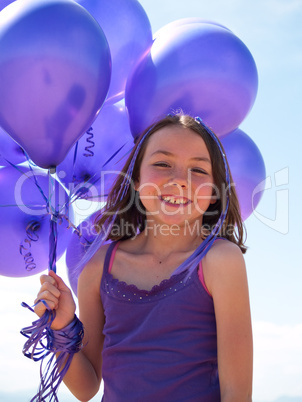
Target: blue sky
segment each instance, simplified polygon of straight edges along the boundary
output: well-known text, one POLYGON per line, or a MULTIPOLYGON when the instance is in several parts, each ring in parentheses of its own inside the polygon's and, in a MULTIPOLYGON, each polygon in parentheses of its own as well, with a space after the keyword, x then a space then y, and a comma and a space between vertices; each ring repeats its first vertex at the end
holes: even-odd
MULTIPOLYGON (((248 271, 255 344, 254 401, 275 401, 284 396, 283 402, 292 401, 302 401, 302 323, 301 260, 299 256, 301 215, 299 209, 302 196, 300 173, 302 169, 300 152, 302 144, 300 122, 302 107, 302 46, 302 0, 214 0, 210 1, 140 0, 147 14, 154 32, 169 22, 186 17, 198 17, 221 23, 235 33, 247 46, 255 59, 259 76, 259 89, 254 107, 240 127, 252 138, 259 148, 265 161, 267 176, 266 189, 259 205, 254 213, 246 222, 249 249, 245 257, 248 271)), ((38 277, 15 279, 0 277, 0 308, 2 321, 0 339, 0 349, 1 363, 7 357, 8 363, 0 366, 0 401, 9 401, 8 397, 1 397, 1 391, 21 393, 13 401, 24 401, 25 394, 31 395, 37 383, 38 367, 21 355, 23 340, 18 334, 19 329, 28 324, 33 318, 30 313, 22 311, 19 303, 24 300, 28 302, 34 298, 37 290, 38 277)), ((76 400, 66 396, 64 387, 61 392, 66 402, 76 400)), ((64 275, 64 263, 60 262, 60 272, 64 275)))

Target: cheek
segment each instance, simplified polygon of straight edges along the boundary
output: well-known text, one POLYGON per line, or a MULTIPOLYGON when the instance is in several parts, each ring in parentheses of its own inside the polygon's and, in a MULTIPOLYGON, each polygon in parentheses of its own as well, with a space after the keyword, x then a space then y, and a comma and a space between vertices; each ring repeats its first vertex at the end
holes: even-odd
POLYGON ((206 179, 200 182, 200 181, 193 186, 193 196, 194 202, 200 203, 211 202, 213 201, 213 197, 216 193, 216 188, 212 181, 208 179, 206 179))
POLYGON ((199 180, 194 183, 192 183, 192 187, 194 191, 194 193, 199 194, 214 194, 216 191, 216 187, 211 179, 207 178, 202 179, 204 180, 199 180))
POLYGON ((139 192, 140 198, 143 202, 144 199, 150 200, 151 199, 157 198, 161 193, 159 186, 155 183, 151 181, 147 181, 143 183, 140 183, 137 190, 139 192))
POLYGON ((141 176, 136 186, 136 190, 140 192, 148 192, 152 193, 156 192, 156 193, 160 194, 160 190, 159 189, 161 185, 161 183, 162 177, 153 172, 144 172, 141 176))
POLYGON ((148 196, 156 195, 159 194, 158 190, 155 186, 149 185, 145 185, 141 187, 139 191, 141 197, 145 195, 148 196))

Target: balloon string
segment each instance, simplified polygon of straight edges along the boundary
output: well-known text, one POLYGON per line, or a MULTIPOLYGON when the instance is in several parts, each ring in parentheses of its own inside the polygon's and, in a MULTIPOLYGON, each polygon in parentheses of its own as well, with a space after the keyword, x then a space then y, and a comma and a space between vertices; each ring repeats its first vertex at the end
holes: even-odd
POLYGON ((49 271, 51 270, 55 272, 56 274, 56 265, 57 245, 57 221, 51 219, 50 224, 49 244, 49 271))
POLYGON ((73 160, 72 177, 74 177, 75 166, 78 152, 78 140, 75 145, 74 155, 73 160))
MULTIPOLYGON (((115 165, 119 163, 119 162, 125 158, 125 156, 129 155, 132 151, 134 147, 133 145, 131 148, 131 149, 126 152, 115 164, 115 165)), ((126 145, 125 143, 124 145, 126 145)))
POLYGON ((50 222, 49 243, 49 270, 56 272, 56 268, 57 246, 57 236, 58 234, 57 229, 58 213, 56 209, 55 196, 55 183, 51 174, 56 172, 55 170, 51 172, 51 169, 48 170, 49 186, 49 193, 48 206, 50 213, 51 218, 50 222))
MULTIPOLYGON (((74 190, 70 192, 67 202, 64 203, 60 211, 64 210, 67 206, 69 206, 78 199, 81 198, 83 198, 83 191, 80 191, 82 188, 81 184, 77 185, 74 190), (76 194, 77 195, 75 199, 73 198, 76 194)), ((72 177, 74 180, 75 176, 75 167, 77 159, 78 151, 78 146, 79 142, 77 141, 75 145, 73 160, 72 171, 72 177)), ((88 191, 87 189, 86 192, 88 191)))
MULTIPOLYGON (((102 164, 102 168, 106 166, 122 149, 127 143, 127 142, 121 146, 103 165, 102 164)), ((118 164, 123 158, 132 152, 133 147, 125 153, 118 161, 116 161, 114 165, 118 164)), ((100 194, 100 195, 93 197, 89 197, 89 199, 104 197, 104 198, 108 196, 108 194, 100 194)), ((98 178, 91 184, 96 184, 99 179, 100 181, 100 178, 98 178)), ((90 182, 91 180, 95 175, 94 175, 86 182, 90 182)), ((73 200, 76 201, 80 196, 73 200)), ((88 188, 89 189, 91 186, 88 188)))
POLYGON ((75 230, 73 231, 76 232, 79 236, 80 237, 82 236, 81 232, 78 228, 78 227, 75 226, 74 223, 71 222, 67 215, 60 214, 59 216, 61 220, 65 219, 67 221, 68 225, 67 229, 70 229, 71 227, 75 230))
POLYGON ((33 179, 42 196, 48 205, 48 200, 42 189, 39 184, 37 180, 37 178, 32 168, 31 164, 33 164, 33 163, 29 158, 29 157, 25 151, 24 152, 24 153, 27 159, 28 165, 29 168, 32 174, 32 176, 30 176, 25 172, 17 165, 14 164, 5 158, 6 162, 14 168, 20 173, 25 176, 31 180, 33 179))
POLYGON ((23 151, 29 165, 31 165, 35 167, 37 167, 37 166, 30 158, 27 152, 22 148, 22 152, 23 151))
MULTIPOLYGON (((75 174, 75 166, 77 158, 78 152, 78 140, 75 145, 73 158, 72 171, 72 177, 74 180, 75 174)), ((69 196, 68 197, 68 201, 62 206, 61 210, 68 206, 73 202, 72 200, 73 192, 70 192, 69 196)))
MULTIPOLYGON (((86 194, 91 187, 97 183, 100 179, 98 176, 93 182, 93 178, 97 175, 95 174, 89 178, 84 184, 88 184, 83 188, 83 187, 81 183, 74 188, 73 192, 70 193, 68 201, 63 205, 62 209, 70 205, 79 199, 80 199, 84 198, 84 194, 86 194)), ((102 168, 103 168, 124 148, 127 143, 128 142, 126 142, 111 155, 101 167, 102 168)), ((72 177, 74 177, 74 172, 77 155, 78 147, 78 143, 76 143, 75 152, 74 150, 73 166, 73 170, 72 177)), ((116 164, 122 160, 131 150, 130 150, 119 159, 115 164, 116 164)), ((102 197, 106 197, 108 195, 106 194, 101 194, 96 198, 102 197)))
POLYGON ((47 203, 48 205, 48 200, 46 196, 43 191, 43 190, 40 186, 37 180, 37 178, 32 168, 32 165, 37 166, 33 164, 33 163, 30 159, 27 153, 25 152, 24 152, 27 159, 28 165, 28 166, 30 170, 33 175, 34 181, 42 196, 47 203))
POLYGON ((66 215, 60 215, 60 217, 65 219, 68 223, 68 225, 67 229, 71 228, 72 227, 74 231, 74 233, 78 235, 79 238, 83 238, 85 241, 86 242, 82 244, 89 244, 92 242, 87 238, 85 236, 79 227, 76 227, 69 219, 66 215))
POLYGON ((102 165, 102 168, 106 166, 118 153, 123 149, 121 148, 124 148, 127 143, 127 142, 123 144, 118 150, 113 153, 113 155, 111 155, 107 161, 102 165))
POLYGON ((95 143, 93 140, 94 136, 93 132, 93 128, 91 126, 86 132, 86 134, 88 135, 88 139, 87 137, 86 141, 89 145, 88 144, 85 148, 86 153, 82 155, 84 156, 87 157, 92 157, 94 156, 94 152, 91 150, 95 147, 95 143))
POLYGON ((28 205, 24 204, 0 204, 1 209, 3 207, 16 207, 21 208, 19 207, 32 208, 47 208, 47 205, 45 204, 39 204, 31 205, 33 204, 28 205))

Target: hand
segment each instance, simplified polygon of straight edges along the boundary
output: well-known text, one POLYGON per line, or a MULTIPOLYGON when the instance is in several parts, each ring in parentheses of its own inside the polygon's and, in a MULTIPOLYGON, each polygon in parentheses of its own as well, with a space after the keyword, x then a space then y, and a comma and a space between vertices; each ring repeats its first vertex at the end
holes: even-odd
MULTIPOLYGON (((56 317, 51 326, 52 329, 57 330, 61 329, 65 327, 73 320, 75 312, 76 307, 71 291, 65 284, 61 278, 52 271, 50 271, 48 275, 43 275, 40 277, 41 287, 36 299, 35 300, 35 304, 40 300, 44 300, 52 310, 56 310, 56 317)), ((44 304, 41 302, 36 305, 34 310, 36 314, 40 317, 45 313, 46 308, 44 304)))

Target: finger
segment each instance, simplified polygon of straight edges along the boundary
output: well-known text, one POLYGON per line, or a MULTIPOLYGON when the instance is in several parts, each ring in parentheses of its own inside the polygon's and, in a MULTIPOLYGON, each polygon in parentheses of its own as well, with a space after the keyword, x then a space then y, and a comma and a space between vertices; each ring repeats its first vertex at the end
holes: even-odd
POLYGON ((54 302, 50 300, 42 300, 36 299, 35 302, 34 312, 39 316, 42 316, 45 312, 47 309, 54 310, 56 309, 58 305, 54 302))
POLYGON ((43 291, 40 291, 37 296, 34 302, 36 303, 40 300, 45 300, 46 302, 50 301, 55 303, 59 303, 58 302, 59 299, 52 294, 52 293, 47 290, 43 291))
POLYGON ((54 271, 50 270, 49 272, 49 276, 55 280, 57 285, 58 289, 62 291, 70 291, 69 287, 65 284, 61 277, 58 276, 54 271))
POLYGON ((61 294, 61 293, 57 287, 57 283, 56 285, 51 284, 49 281, 47 281, 43 283, 40 289, 39 293, 47 291, 53 294, 54 297, 59 298, 61 294))
MULTIPOLYGON (((39 305, 42 300, 48 305, 50 309, 53 309, 58 307, 59 301, 53 294, 46 290, 47 291, 39 292, 39 293, 37 296, 37 297, 34 302, 38 308, 39 310, 43 309, 44 308, 40 305, 39 305)), ((45 306, 43 307, 46 307, 44 303, 41 303, 45 306)))
POLYGON ((40 276, 40 282, 42 286, 45 282, 48 282, 52 284, 53 286, 57 286, 56 279, 49 275, 45 275, 45 274, 40 276))

